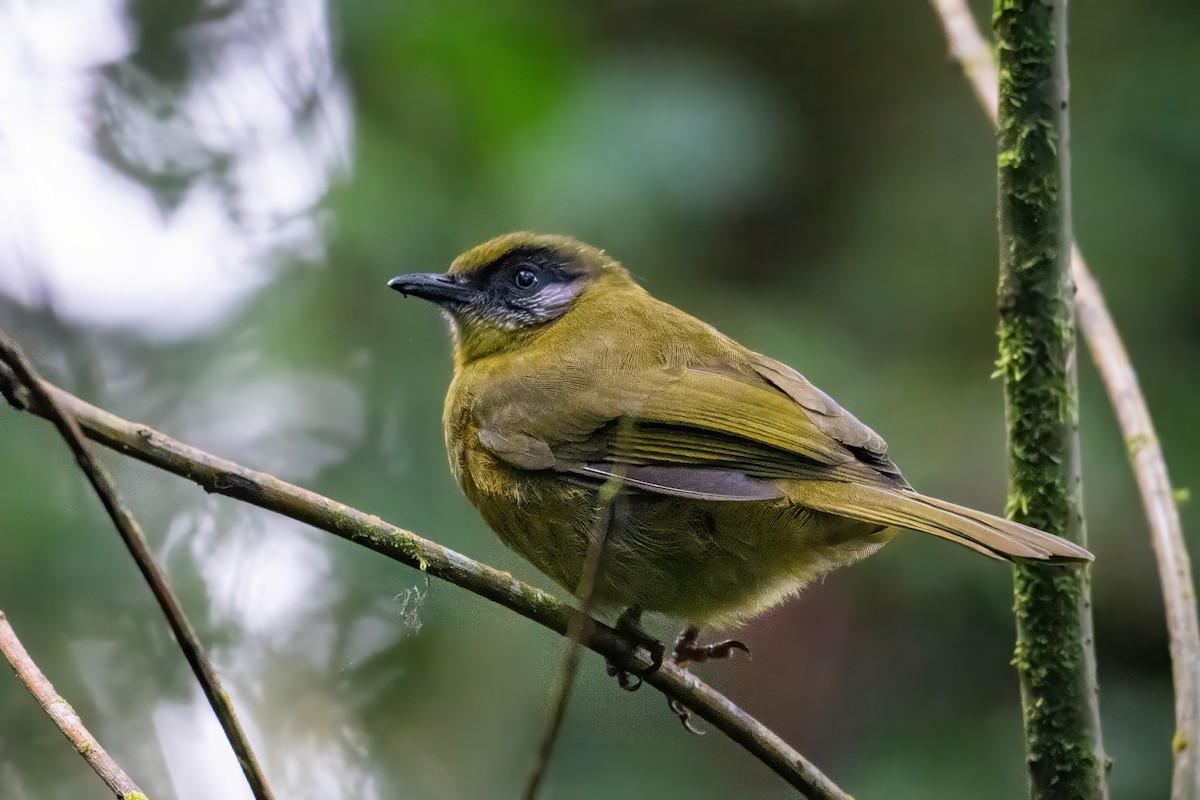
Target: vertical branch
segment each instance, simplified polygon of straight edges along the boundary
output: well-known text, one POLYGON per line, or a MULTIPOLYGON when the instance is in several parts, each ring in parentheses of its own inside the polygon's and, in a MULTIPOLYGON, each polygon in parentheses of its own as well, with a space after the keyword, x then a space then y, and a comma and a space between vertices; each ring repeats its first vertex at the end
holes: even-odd
MULTIPOLYGON (((1065 0, 995 0, 993 23, 999 59, 998 151, 1000 268, 999 297, 999 370, 1004 377, 1010 458, 1008 512, 1016 520, 1084 544, 1078 449, 1074 290, 1070 277, 1071 242, 1065 0)), ((1083 566, 1049 567, 1023 563, 1015 568, 1017 635, 1015 658, 1021 689, 1032 798, 1101 798, 1106 796, 1095 671, 1088 570, 1083 566)))
MULTIPOLYGON (((1130 359, 1095 278, 1091 274, 1077 245, 1072 251, 1072 272, 1078 287, 1075 302, 1079 326, 1114 407, 1141 494, 1163 592, 1171 654, 1175 700, 1174 766, 1171 797, 1175 800, 1200 800, 1200 624, 1190 561, 1169 474, 1149 410, 1130 359)), ((954 57, 958 60, 984 110, 995 125, 998 81, 995 62, 964 0, 933 0, 954 57)))
POLYGON ((593 622, 591 617, 596 581, 602 571, 610 526, 614 515, 614 508, 623 484, 622 470, 605 481, 597 493, 596 517, 575 594, 580 609, 571 617, 566 633, 566 650, 558 690, 552 705, 551 717, 546 726, 524 796, 525 800, 535 800, 548 770, 555 746, 560 735, 571 693, 578 673, 581 651, 581 643, 593 622))

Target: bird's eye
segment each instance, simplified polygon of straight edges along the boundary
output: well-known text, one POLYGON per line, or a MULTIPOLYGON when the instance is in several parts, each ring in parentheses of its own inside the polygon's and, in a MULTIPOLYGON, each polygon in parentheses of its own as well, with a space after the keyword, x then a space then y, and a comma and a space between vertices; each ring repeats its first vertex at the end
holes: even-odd
POLYGON ((538 278, 535 272, 531 269, 525 268, 516 272, 513 279, 515 284, 518 288, 525 289, 531 288, 537 284, 538 278))

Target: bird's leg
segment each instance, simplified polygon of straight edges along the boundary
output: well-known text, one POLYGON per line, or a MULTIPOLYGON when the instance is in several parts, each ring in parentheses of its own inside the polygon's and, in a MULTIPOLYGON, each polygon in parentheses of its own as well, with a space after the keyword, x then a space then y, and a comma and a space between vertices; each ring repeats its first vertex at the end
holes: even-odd
MULTIPOLYGON (((728 640, 708 645, 698 645, 699 627, 689 626, 678 636, 673 649, 672 662, 682 669, 687 669, 688 664, 694 662, 698 663, 716 659, 730 658, 734 650, 740 650, 750 655, 749 648, 739 640, 728 640)), ((691 712, 673 697, 668 700, 669 707, 688 731, 698 735, 703 735, 704 731, 697 728, 691 723, 691 712)))
POLYGON ((639 674, 632 675, 615 664, 610 660, 606 660, 606 667, 608 675, 616 677, 621 688, 628 691, 635 691, 641 687, 644 677, 658 670, 662 665, 665 649, 663 645, 643 631, 640 626, 642 610, 636 606, 629 606, 618 618, 615 625, 616 630, 646 649, 650 653, 652 660, 651 666, 639 674))

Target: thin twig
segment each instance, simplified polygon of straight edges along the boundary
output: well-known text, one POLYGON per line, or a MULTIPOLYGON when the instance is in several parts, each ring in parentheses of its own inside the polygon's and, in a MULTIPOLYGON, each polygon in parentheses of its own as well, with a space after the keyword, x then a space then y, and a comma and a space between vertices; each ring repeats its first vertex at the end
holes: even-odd
POLYGON ((92 769, 120 800, 147 800, 147 796, 109 755, 86 728, 71 706, 60 696, 23 647, 3 612, 0 610, 0 650, 16 674, 46 713, 92 769))
MULTIPOLYGON (((89 404, 60 389, 42 383, 58 405, 72 413, 88 437, 119 452, 197 483, 208 492, 221 494, 275 512, 356 543, 486 598, 564 636, 575 611, 551 596, 500 571, 370 515, 304 489, 186 445, 144 425, 132 423, 89 404)), ((812 800, 849 800, 849 796, 772 731, 684 669, 667 662, 645 676, 645 682, 683 704, 739 744, 812 800)), ((648 673, 654 658, 635 641, 599 622, 594 622, 581 634, 581 643, 629 673, 648 673)), ((14 407, 46 417, 44 406, 16 390, 0 368, 0 392, 14 407)))
MULTIPOLYGON (((1173 744, 1175 755, 1172 797, 1176 800, 1200 799, 1200 630, 1192 574, 1180 518, 1162 450, 1133 367, 1102 294, 1079 249, 1072 244, 1072 275, 1076 285, 1077 321, 1115 409, 1141 495, 1150 531, 1165 603, 1174 681, 1176 729, 1173 744)), ((982 107, 995 125, 997 110, 997 69, 992 54, 964 0, 933 0, 954 57, 961 65, 982 107)))
POLYGON ((547 722, 523 797, 527 800, 535 800, 548 770, 555 746, 559 737, 573 687, 577 677, 581 656, 580 644, 587 618, 584 612, 573 615, 565 635, 567 646, 560 673, 561 677, 551 708, 551 715, 547 722))
POLYGON ((257 800, 273 800, 273 795, 231 703, 196 633, 155 559, 138 523, 122 504, 106 471, 94 459, 83 433, 72 412, 58 403, 48 384, 41 379, 13 341, 0 330, 0 361, 7 366, 18 383, 12 389, 13 393, 25 388, 39 409, 39 413, 53 423, 73 453, 78 464, 101 501, 154 595, 170 626, 183 653, 221 724, 257 800))
POLYGON ((978 100, 995 127, 998 120, 998 72, 990 47, 983 37, 965 0, 931 0, 938 15, 948 40, 951 54, 963 69, 978 100))
POLYGON ((1088 347, 1111 397, 1137 481, 1149 527, 1165 604, 1175 695, 1175 732, 1172 744, 1174 756, 1172 800, 1197 800, 1200 796, 1200 630, 1191 565, 1165 459, 1134 370, 1094 278, 1089 273, 1077 248, 1073 248, 1079 324, 1086 335, 1088 347))
POLYGON ((601 487, 597 495, 597 515, 575 594, 579 610, 570 621, 566 636, 566 649, 559 687, 553 702, 551 715, 544 732, 525 793, 525 800, 535 800, 550 763, 555 745, 559 737, 580 662, 580 644, 586 628, 592 620, 591 615, 597 576, 601 573, 615 503, 624 482, 620 476, 612 475, 601 487))

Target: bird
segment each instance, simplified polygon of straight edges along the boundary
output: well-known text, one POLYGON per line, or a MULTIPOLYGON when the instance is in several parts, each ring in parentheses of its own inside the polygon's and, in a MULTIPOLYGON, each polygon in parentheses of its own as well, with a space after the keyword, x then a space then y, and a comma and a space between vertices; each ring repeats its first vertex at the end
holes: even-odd
POLYGON ((577 591, 592 542, 602 535, 605 549, 590 592, 594 608, 636 632, 643 612, 662 615, 685 623, 671 656, 681 666, 747 649, 737 640, 698 645, 700 629, 736 626, 790 597, 815 579, 873 554, 903 529, 929 533, 997 559, 1072 564, 1094 559, 1086 549, 1044 531, 916 492, 891 459, 884 439, 793 368, 745 347, 712 326, 652 296, 607 252, 567 236, 515 232, 486 241, 458 256, 445 273, 413 273, 390 279, 390 288, 438 305, 452 329, 454 372, 444 404, 443 425, 451 471, 465 495, 503 542, 564 588, 577 591))

